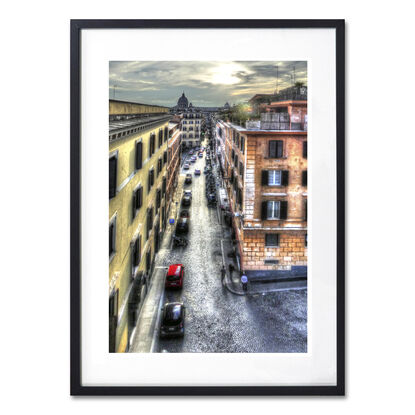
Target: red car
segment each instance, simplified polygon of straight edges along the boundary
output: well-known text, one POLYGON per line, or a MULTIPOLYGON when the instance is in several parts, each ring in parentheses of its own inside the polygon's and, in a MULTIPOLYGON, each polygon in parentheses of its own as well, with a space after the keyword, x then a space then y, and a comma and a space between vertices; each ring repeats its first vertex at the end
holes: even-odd
POLYGON ((184 270, 184 266, 181 264, 174 264, 169 266, 166 276, 166 280, 165 285, 166 288, 182 288, 183 284, 184 270))

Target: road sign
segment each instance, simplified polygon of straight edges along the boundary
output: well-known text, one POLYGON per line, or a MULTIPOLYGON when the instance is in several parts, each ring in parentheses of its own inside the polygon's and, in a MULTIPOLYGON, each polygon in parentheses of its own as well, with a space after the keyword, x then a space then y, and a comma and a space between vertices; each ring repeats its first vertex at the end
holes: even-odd
POLYGON ((171 225, 174 224, 175 220, 174 218, 170 218, 169 221, 169 222, 171 225))

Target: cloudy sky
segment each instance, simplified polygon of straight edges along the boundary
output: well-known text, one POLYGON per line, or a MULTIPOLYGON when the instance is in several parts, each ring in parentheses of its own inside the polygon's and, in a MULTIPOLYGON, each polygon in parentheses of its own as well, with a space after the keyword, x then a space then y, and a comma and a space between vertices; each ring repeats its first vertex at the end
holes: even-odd
POLYGON ((109 97, 114 99, 114 90, 116 99, 168 106, 174 106, 183 91, 194 106, 222 106, 226 102, 232 104, 246 101, 257 93, 273 93, 276 88, 277 70, 279 89, 292 85, 295 66, 295 81, 302 81, 307 85, 307 66, 305 61, 215 61, 145 61, 141 62, 127 61, 112 61, 109 65, 109 97))

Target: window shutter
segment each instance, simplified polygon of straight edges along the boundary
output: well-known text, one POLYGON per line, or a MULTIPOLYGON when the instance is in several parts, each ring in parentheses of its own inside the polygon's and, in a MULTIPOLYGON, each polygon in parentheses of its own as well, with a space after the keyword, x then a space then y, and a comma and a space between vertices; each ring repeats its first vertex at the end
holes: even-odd
POLYGON ((117 158, 112 156, 109 160, 109 197, 110 199, 116 195, 116 190, 117 170, 117 158))
POLYGON ((132 218, 134 221, 135 215, 136 217, 137 202, 137 198, 138 190, 134 190, 136 191, 133 191, 132 204, 132 218))
POLYGON ((281 220, 287 219, 287 212, 288 202, 286 201, 281 201, 280 204, 280 218, 278 219, 283 219, 281 220))
POLYGON ((289 171, 285 170, 283 172, 282 170, 282 175, 281 182, 282 186, 287 186, 289 182, 289 171))
POLYGON ((268 202, 267 201, 263 201, 261 205, 261 219, 263 220, 267 219, 267 206, 268 202))
POLYGON ((303 158, 307 158, 307 141, 304 141, 303 144, 303 158))
POLYGON ((275 158, 277 153, 277 141, 269 141, 269 158, 275 158))
POLYGON ((267 170, 262 170, 261 175, 261 183, 264 187, 264 185, 268 185, 268 181, 269 173, 267 170))
POLYGON ((140 185, 140 188, 138 190, 138 200, 137 207, 139 210, 142 206, 143 200, 143 189, 140 185))
POLYGON ((137 142, 136 145, 136 151, 135 166, 136 170, 138 170, 142 168, 142 142, 137 142))
POLYGON ((278 158, 282 158, 283 156, 283 141, 279 140, 278 142, 277 140, 277 149, 276 154, 277 152, 276 157, 278 158))
POLYGON ((150 192, 151 188, 151 171, 152 173, 151 169, 148 174, 148 192, 150 192))
POLYGON ((166 192, 166 177, 163 177, 162 187, 162 191, 164 195, 166 192))
POLYGON ((302 186, 307 186, 307 170, 306 170, 302 172, 302 186))

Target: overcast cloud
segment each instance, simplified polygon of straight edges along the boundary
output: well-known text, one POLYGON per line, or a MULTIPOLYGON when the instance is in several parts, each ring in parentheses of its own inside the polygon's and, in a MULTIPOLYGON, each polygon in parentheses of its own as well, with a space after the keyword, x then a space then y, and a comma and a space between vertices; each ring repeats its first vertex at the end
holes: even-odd
POLYGON ((222 106, 227 102, 231 104, 246 101, 254 95, 260 93, 272 93, 276 90, 277 74, 278 70, 278 85, 280 90, 292 85, 295 71, 295 81, 301 81, 307 84, 307 63, 303 61, 281 61, 277 62, 265 61, 147 61, 140 62, 125 61, 112 61, 109 65, 109 96, 116 99, 167 106, 174 106, 183 91, 194 106, 222 106))

